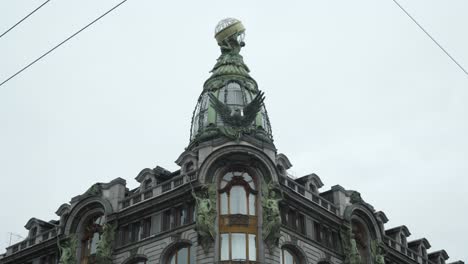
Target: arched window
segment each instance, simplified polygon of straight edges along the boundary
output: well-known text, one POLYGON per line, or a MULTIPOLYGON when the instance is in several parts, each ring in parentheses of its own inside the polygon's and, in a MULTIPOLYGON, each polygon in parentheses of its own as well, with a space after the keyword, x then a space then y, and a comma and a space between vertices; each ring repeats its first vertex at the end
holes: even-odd
POLYGON ((195 259, 196 255, 195 248, 190 246, 183 246, 185 247, 180 247, 173 251, 169 257, 166 264, 195 264, 195 259))
POLYGON ((227 171, 220 180, 219 186, 220 238, 220 260, 224 263, 234 263, 231 261, 245 261, 245 263, 250 263, 247 261, 257 261, 257 208, 256 204, 257 196, 256 186, 254 177, 245 170, 237 168, 227 171))
POLYGON ((102 225, 104 224, 104 219, 103 215, 98 215, 93 217, 92 217, 85 223, 84 232, 81 241, 81 264, 90 264, 95 263, 95 255, 97 248, 97 246, 100 240, 103 229, 102 225))
POLYGON ((294 254, 294 252, 287 248, 282 248, 281 253, 281 255, 280 264, 302 264, 299 262, 299 258, 294 254))
POLYGON ((221 201, 220 210, 222 215, 231 215, 238 214, 256 216, 256 196, 257 192, 255 189, 255 184, 252 177, 248 173, 240 171, 233 171, 225 174, 220 183, 220 197, 221 201))

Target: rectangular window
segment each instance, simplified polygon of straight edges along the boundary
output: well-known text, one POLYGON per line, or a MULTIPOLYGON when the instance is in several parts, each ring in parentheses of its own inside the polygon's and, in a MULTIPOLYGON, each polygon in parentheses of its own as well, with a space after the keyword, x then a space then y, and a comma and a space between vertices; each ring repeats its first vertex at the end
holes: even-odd
POLYGON ((221 260, 229 260, 229 234, 221 234, 221 260))
POLYGON ((298 229, 297 231, 302 234, 306 235, 305 232, 305 220, 304 215, 300 214, 298 216, 298 229))
POLYGON ((243 186, 236 186, 238 185, 231 187, 230 194, 230 213, 233 214, 241 214, 246 215, 247 213, 247 199, 245 190, 243 186))
POLYGON ((281 207, 280 211, 281 219, 283 225, 287 225, 287 209, 285 207, 281 207))
POLYGON ((249 241, 248 239, 249 255, 249 260, 254 261, 258 260, 257 259, 256 254, 257 253, 256 248, 256 235, 250 234, 248 235, 249 241))
POLYGON ((132 223, 130 226, 130 240, 131 242, 135 242, 139 240, 140 228, 140 222, 135 222, 137 223, 132 223))
POLYGON ((296 221, 296 212, 293 210, 289 210, 288 213, 288 224, 290 228, 295 229, 296 229, 297 226, 296 221))
POLYGON ((248 196, 249 198, 249 215, 253 215, 252 216, 256 215, 256 214, 255 210, 256 212, 255 200, 256 196, 250 193, 248 196))
POLYGON ((194 213, 195 207, 193 203, 189 203, 191 204, 188 204, 187 209, 187 224, 189 224, 193 222, 194 222, 194 213))
POLYGON ((183 225, 187 224, 187 208, 184 206, 185 207, 181 208, 180 213, 180 224, 183 225))
POLYGON ((163 212, 162 231, 166 231, 170 229, 171 223, 171 210, 167 210, 163 212))
POLYGON ((231 246, 232 260, 244 260, 247 258, 246 255, 246 234, 240 233, 232 233, 231 236, 231 246))
POLYGON ((122 227, 121 226, 120 235, 120 245, 126 245, 129 241, 129 225, 127 225, 122 227))
POLYGON ((228 202, 227 198, 228 200, 227 194, 225 191, 223 194, 222 192, 220 196, 221 202, 220 206, 221 211, 221 215, 227 215, 228 213, 228 202))
POLYGON ((338 251, 340 252, 341 251, 340 244, 339 236, 337 232, 332 232, 333 242, 333 248, 338 251))
POLYGON ((150 234, 156 234, 161 232, 162 224, 162 213, 161 213, 154 215, 150 218, 152 218, 152 222, 150 234))
POLYGON ((171 228, 175 228, 179 226, 180 226, 181 220, 181 214, 182 208, 180 207, 178 207, 173 210, 172 219, 173 217, 171 228))
POLYGON ((90 254, 95 254, 97 249, 97 246, 100 241, 100 234, 97 232, 96 231, 93 235, 93 237, 91 241, 90 250, 90 254))
POLYGON ((320 242, 322 241, 322 237, 321 226, 319 223, 315 222, 314 222, 315 238, 316 241, 320 242))
POLYGON ((151 217, 150 217, 143 219, 143 225, 141 238, 145 238, 150 236, 151 226, 151 217))

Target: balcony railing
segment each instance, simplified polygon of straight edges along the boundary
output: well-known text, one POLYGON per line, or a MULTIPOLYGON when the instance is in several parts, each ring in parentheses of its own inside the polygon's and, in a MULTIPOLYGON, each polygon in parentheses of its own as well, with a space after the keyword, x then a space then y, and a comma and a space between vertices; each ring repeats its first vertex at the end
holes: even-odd
POLYGON ((6 253, 7 256, 18 252, 33 246, 40 243, 51 239, 56 237, 57 233, 55 229, 53 227, 53 229, 42 232, 34 237, 30 237, 22 241, 12 245, 6 248, 7 252, 6 253))
POLYGON ((419 253, 413 250, 391 238, 387 236, 386 235, 383 239, 384 243, 388 246, 394 249, 400 253, 417 262, 421 264, 436 264, 432 262, 426 257, 421 256, 419 253))
POLYGON ((280 184, 286 186, 305 198, 322 207, 332 213, 336 215, 338 215, 339 212, 338 207, 329 201, 321 197, 317 194, 311 192, 307 190, 301 185, 297 183, 292 179, 287 177, 281 177, 280 175, 279 180, 280 184))
POLYGON ((173 190, 197 180, 197 177, 194 175, 181 175, 164 182, 153 187, 145 190, 143 192, 139 192, 128 197, 119 202, 120 209, 124 209, 131 206, 152 198, 159 196, 165 193, 173 190))

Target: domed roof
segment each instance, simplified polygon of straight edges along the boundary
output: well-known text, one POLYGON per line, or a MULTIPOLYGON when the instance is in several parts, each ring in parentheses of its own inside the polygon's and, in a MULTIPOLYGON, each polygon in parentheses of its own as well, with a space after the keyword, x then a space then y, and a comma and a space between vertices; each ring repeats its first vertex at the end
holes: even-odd
POLYGON ((262 141, 273 142, 271 128, 267 112, 263 103, 264 97, 258 89, 257 83, 249 74, 249 69, 245 64, 242 57, 239 53, 244 44, 243 40, 244 28, 239 20, 230 18, 221 21, 216 27, 215 34, 218 44, 221 48, 221 54, 211 72, 212 74, 204 84, 204 88, 199 98, 193 114, 189 147, 196 145, 201 142, 218 137, 227 137, 233 139, 238 139, 244 135, 249 135, 262 141))

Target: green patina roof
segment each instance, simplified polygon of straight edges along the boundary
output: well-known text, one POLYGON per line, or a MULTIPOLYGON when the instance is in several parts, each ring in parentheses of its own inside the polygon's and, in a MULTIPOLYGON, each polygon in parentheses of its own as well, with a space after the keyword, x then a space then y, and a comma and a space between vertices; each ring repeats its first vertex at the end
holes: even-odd
POLYGON ((218 59, 211 72, 211 76, 205 81, 203 90, 200 96, 192 118, 192 124, 189 148, 201 142, 224 136, 233 139, 238 139, 243 135, 249 135, 263 141, 271 143, 273 142, 270 124, 266 110, 263 103, 262 95, 258 89, 257 83, 249 74, 250 70, 239 53, 241 49, 245 44, 243 41, 243 34, 245 30, 240 22, 241 21, 231 20, 216 29, 217 42, 221 49, 221 54, 218 59), (252 107, 255 103, 249 103, 260 100, 260 106, 252 113, 252 107), (213 100, 218 101, 216 109, 213 104, 213 100), (251 119, 253 114, 252 122, 248 119, 244 119, 249 115, 251 119), (229 122, 237 119, 238 122, 229 122), (224 39, 219 36, 225 36, 224 39))
POLYGON ((244 63, 243 58, 240 54, 233 52, 224 53, 218 58, 217 62, 211 71, 212 75, 208 78, 204 85, 204 89, 210 90, 214 90, 219 88, 224 85, 226 81, 233 80, 241 81, 246 83, 246 87, 252 90, 256 91, 258 90, 256 81, 251 77, 249 73, 250 71, 247 65, 244 63))

